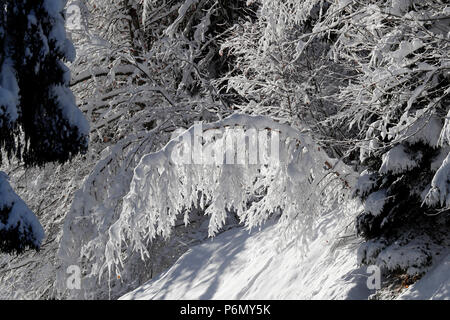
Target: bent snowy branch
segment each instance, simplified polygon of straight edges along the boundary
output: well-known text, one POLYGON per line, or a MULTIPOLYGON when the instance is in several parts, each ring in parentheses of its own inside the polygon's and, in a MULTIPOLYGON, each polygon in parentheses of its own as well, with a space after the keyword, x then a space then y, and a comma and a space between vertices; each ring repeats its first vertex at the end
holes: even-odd
POLYGON ((326 196, 323 188, 331 187, 331 194, 341 191, 345 184, 339 179, 330 174, 330 168, 345 172, 346 168, 332 160, 313 142, 306 132, 301 132, 287 125, 281 124, 262 116, 250 116, 237 114, 220 121, 202 125, 201 130, 195 124, 176 139, 171 140, 161 151, 144 156, 135 170, 129 193, 124 199, 122 210, 119 220, 109 229, 109 238, 105 252, 106 261, 104 265, 111 273, 111 267, 121 265, 124 259, 122 245, 125 242, 136 251, 140 252, 143 259, 149 255, 147 248, 148 243, 157 237, 169 238, 178 216, 184 215, 184 223, 188 225, 190 209, 199 208, 210 217, 209 226, 209 235, 214 236, 224 225, 229 213, 234 212, 243 224, 250 229, 261 226, 271 215, 281 215, 280 222, 299 233, 305 243, 311 233, 314 219, 322 213, 323 207, 319 204, 326 196), (266 151, 264 144, 259 141, 258 157, 252 163, 251 130, 271 138, 271 147, 269 161, 263 155, 266 151), (182 163, 177 156, 187 150, 191 150, 191 137, 200 141, 203 153, 195 152, 182 163), (242 148, 246 148, 244 157, 248 162, 237 163, 221 162, 222 160, 239 159, 242 148), (205 162, 210 154, 215 158, 216 162, 205 162), (278 153, 274 151, 273 146, 278 147, 278 153), (239 141, 245 141, 243 145, 239 145, 239 141))

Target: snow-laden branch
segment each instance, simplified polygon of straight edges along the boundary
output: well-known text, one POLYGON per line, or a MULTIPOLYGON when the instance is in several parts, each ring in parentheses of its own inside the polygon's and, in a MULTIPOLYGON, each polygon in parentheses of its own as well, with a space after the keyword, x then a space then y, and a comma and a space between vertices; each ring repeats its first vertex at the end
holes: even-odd
POLYGON ((444 160, 434 176, 431 183, 431 189, 427 194, 424 201, 427 205, 431 206, 440 205, 446 209, 450 208, 450 152, 444 160))
POLYGON ((342 173, 346 170, 343 166, 339 167, 340 174, 336 172, 338 165, 331 165, 332 161, 312 140, 306 132, 301 132, 285 124, 281 124, 262 116, 250 116, 237 114, 220 121, 202 125, 201 132, 195 124, 177 138, 173 139, 159 152, 149 154, 143 157, 135 169, 129 192, 124 200, 119 220, 109 229, 109 238, 105 252, 106 261, 103 267, 111 272, 111 268, 122 263, 124 258, 122 244, 126 242, 128 247, 140 252, 143 259, 150 254, 147 250, 148 243, 157 237, 169 237, 179 215, 184 215, 185 224, 189 224, 189 212, 194 208, 200 208, 210 217, 209 226, 209 235, 213 236, 224 226, 227 216, 231 212, 235 213, 243 224, 250 228, 260 227, 272 214, 279 214, 286 225, 294 228, 301 226, 300 238, 304 241, 311 235, 313 222, 323 209, 320 203, 326 196, 321 189, 332 184, 334 193, 346 185, 342 173), (258 158, 252 154, 252 132, 258 132, 258 137, 266 136, 267 140, 258 138, 258 158), (194 143, 199 140, 201 152, 195 148, 191 157, 181 159, 179 155, 191 151, 192 136, 194 143), (267 149, 270 137, 270 157, 267 149), (230 159, 239 159, 230 163, 230 159))

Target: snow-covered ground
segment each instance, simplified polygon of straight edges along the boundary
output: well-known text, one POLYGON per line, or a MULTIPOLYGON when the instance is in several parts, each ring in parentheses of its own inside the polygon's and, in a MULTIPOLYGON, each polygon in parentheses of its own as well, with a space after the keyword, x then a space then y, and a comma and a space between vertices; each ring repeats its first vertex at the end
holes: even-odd
MULTIPOLYGON (((367 266, 359 267, 356 262, 357 238, 350 244, 340 245, 336 237, 342 226, 331 215, 319 223, 320 234, 310 244, 308 253, 303 258, 295 243, 283 247, 279 247, 280 231, 273 222, 261 230, 251 233, 241 228, 231 230, 190 249, 168 270, 137 289, 125 295, 120 299, 302 299, 368 299, 375 291, 368 288, 367 280, 373 273, 367 271, 367 266)), ((433 269, 421 279, 397 297, 403 299, 450 299, 450 254, 433 269)))
POLYGON ((408 288, 399 298, 402 299, 417 299, 421 300, 430 299, 441 299, 450 300, 450 254, 447 254, 441 261, 420 280, 414 285, 408 288))
POLYGON ((306 255, 302 255, 297 243, 283 244, 277 224, 273 222, 269 223, 262 230, 250 232, 242 228, 233 229, 190 249, 166 272, 161 274, 139 288, 125 295, 120 299, 367 299, 374 291, 367 288, 367 280, 366 267, 359 268, 356 264, 356 249, 354 245, 339 246, 337 236, 348 219, 339 219, 331 213, 318 221, 317 236, 310 244, 306 255))

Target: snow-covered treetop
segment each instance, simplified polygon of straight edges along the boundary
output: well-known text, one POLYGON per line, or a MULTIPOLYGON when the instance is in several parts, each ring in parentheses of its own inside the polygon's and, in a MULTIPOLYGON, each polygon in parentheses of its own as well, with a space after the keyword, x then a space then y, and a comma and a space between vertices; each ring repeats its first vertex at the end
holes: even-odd
POLYGON ((89 125, 76 104, 75 98, 68 87, 70 82, 70 71, 64 63, 75 60, 75 48, 66 36, 64 10, 66 0, 12 1, 7 0, 1 8, 0 61, 0 89, 3 94, 0 99, 0 127, 2 131, 8 129, 10 133, 0 136, 0 147, 4 148, 9 158, 13 154, 24 161, 26 165, 40 165, 54 161, 65 162, 77 154, 86 151, 88 141, 89 125))

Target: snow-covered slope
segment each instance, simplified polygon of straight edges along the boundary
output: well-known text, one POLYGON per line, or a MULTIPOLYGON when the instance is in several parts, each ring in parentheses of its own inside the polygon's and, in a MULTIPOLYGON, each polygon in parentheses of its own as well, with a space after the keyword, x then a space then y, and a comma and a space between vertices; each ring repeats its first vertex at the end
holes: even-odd
POLYGON ((324 216, 317 223, 317 237, 310 243, 308 252, 303 257, 296 242, 282 245, 281 231, 273 221, 260 231, 249 232, 241 228, 228 231, 200 245, 193 247, 178 260, 174 266, 139 288, 125 295, 120 299, 367 299, 375 290, 368 290, 366 267, 357 267, 355 238, 345 242, 339 236, 352 218, 341 212, 335 211, 324 216))
POLYGON ((407 289, 399 298, 402 299, 409 300, 413 299, 416 300, 433 299, 431 300, 439 299, 443 299, 450 300, 450 254, 447 254, 442 260, 442 261, 438 264, 431 270, 420 280, 414 285, 407 289))
MULTIPOLYGON (((356 248, 358 240, 354 238, 350 241, 344 241, 337 236, 342 232, 342 227, 352 218, 340 216, 335 212, 323 218, 318 224, 319 232, 316 238, 310 244, 308 253, 302 257, 295 243, 280 248, 280 231, 276 224, 272 222, 260 231, 250 232, 241 228, 227 231, 213 239, 192 248, 187 252, 169 269, 144 285, 125 295, 120 299, 296 299, 368 299, 375 291, 368 288, 367 283, 368 277, 374 273, 367 273, 367 266, 357 266, 356 248)), ((421 279, 402 293, 399 299, 450 299, 450 254, 445 259, 421 279)))

